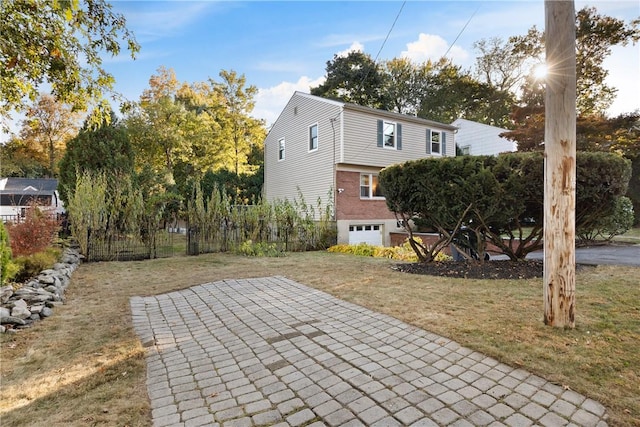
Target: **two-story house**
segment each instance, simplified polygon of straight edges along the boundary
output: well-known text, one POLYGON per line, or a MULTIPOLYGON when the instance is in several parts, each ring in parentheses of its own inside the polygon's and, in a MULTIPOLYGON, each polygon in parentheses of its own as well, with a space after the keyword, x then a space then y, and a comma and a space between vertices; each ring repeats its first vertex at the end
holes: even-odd
POLYGON ((332 100, 299 92, 295 92, 265 138, 264 155, 265 178, 263 191, 266 200, 294 200, 301 194, 307 203, 315 204, 319 197, 324 205, 333 204, 338 233, 338 243, 356 243, 365 242, 378 245, 390 245, 389 233, 403 230, 393 213, 387 208, 383 193, 378 183, 378 172, 389 165, 431 156, 455 156, 454 126, 405 115, 332 100))

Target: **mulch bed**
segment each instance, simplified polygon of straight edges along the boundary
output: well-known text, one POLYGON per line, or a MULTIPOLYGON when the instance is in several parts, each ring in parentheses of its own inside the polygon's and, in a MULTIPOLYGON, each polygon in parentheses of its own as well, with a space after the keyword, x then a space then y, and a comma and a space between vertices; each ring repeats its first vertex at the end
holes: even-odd
POLYGON ((398 271, 408 273, 458 278, 479 279, 525 279, 543 277, 543 262, 535 260, 518 261, 502 260, 490 260, 482 263, 475 261, 454 261, 438 262, 397 264, 393 268, 398 271))

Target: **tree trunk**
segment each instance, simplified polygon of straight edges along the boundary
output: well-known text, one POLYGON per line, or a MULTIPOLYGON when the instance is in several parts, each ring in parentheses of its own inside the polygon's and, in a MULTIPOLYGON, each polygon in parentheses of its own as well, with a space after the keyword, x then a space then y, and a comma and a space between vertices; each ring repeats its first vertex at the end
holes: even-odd
POLYGON ((544 323, 556 327, 575 327, 575 201, 576 179, 576 60, 575 35, 575 12, 573 0, 545 0, 546 50, 547 74, 546 79, 545 117, 544 246, 544 323))

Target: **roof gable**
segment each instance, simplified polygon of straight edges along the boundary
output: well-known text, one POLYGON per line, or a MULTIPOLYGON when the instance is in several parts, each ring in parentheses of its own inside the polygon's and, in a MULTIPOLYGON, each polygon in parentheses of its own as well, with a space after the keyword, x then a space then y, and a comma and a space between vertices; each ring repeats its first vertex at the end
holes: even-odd
POLYGON ((457 129, 456 127, 449 124, 442 123, 409 115, 383 110, 373 108, 351 103, 347 103, 337 100, 322 97, 298 91, 295 91, 272 126, 272 128, 275 127, 276 123, 281 119, 282 115, 292 101, 300 97, 310 99, 315 101, 338 106, 344 109, 362 112, 378 116, 390 118, 396 120, 401 120, 411 122, 429 127, 435 127, 453 131, 457 129))

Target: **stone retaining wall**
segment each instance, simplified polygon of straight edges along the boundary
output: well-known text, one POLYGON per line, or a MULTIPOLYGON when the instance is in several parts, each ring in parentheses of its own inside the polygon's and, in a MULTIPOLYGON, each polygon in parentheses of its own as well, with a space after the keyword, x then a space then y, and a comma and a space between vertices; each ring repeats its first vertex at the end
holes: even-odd
POLYGON ((81 258, 79 252, 74 248, 65 248, 61 260, 50 269, 42 271, 39 275, 16 290, 11 286, 4 286, 0 288, 0 333, 13 332, 30 327, 33 323, 50 316, 53 314, 53 308, 64 303, 65 299, 64 294, 73 273, 80 263, 81 258))

